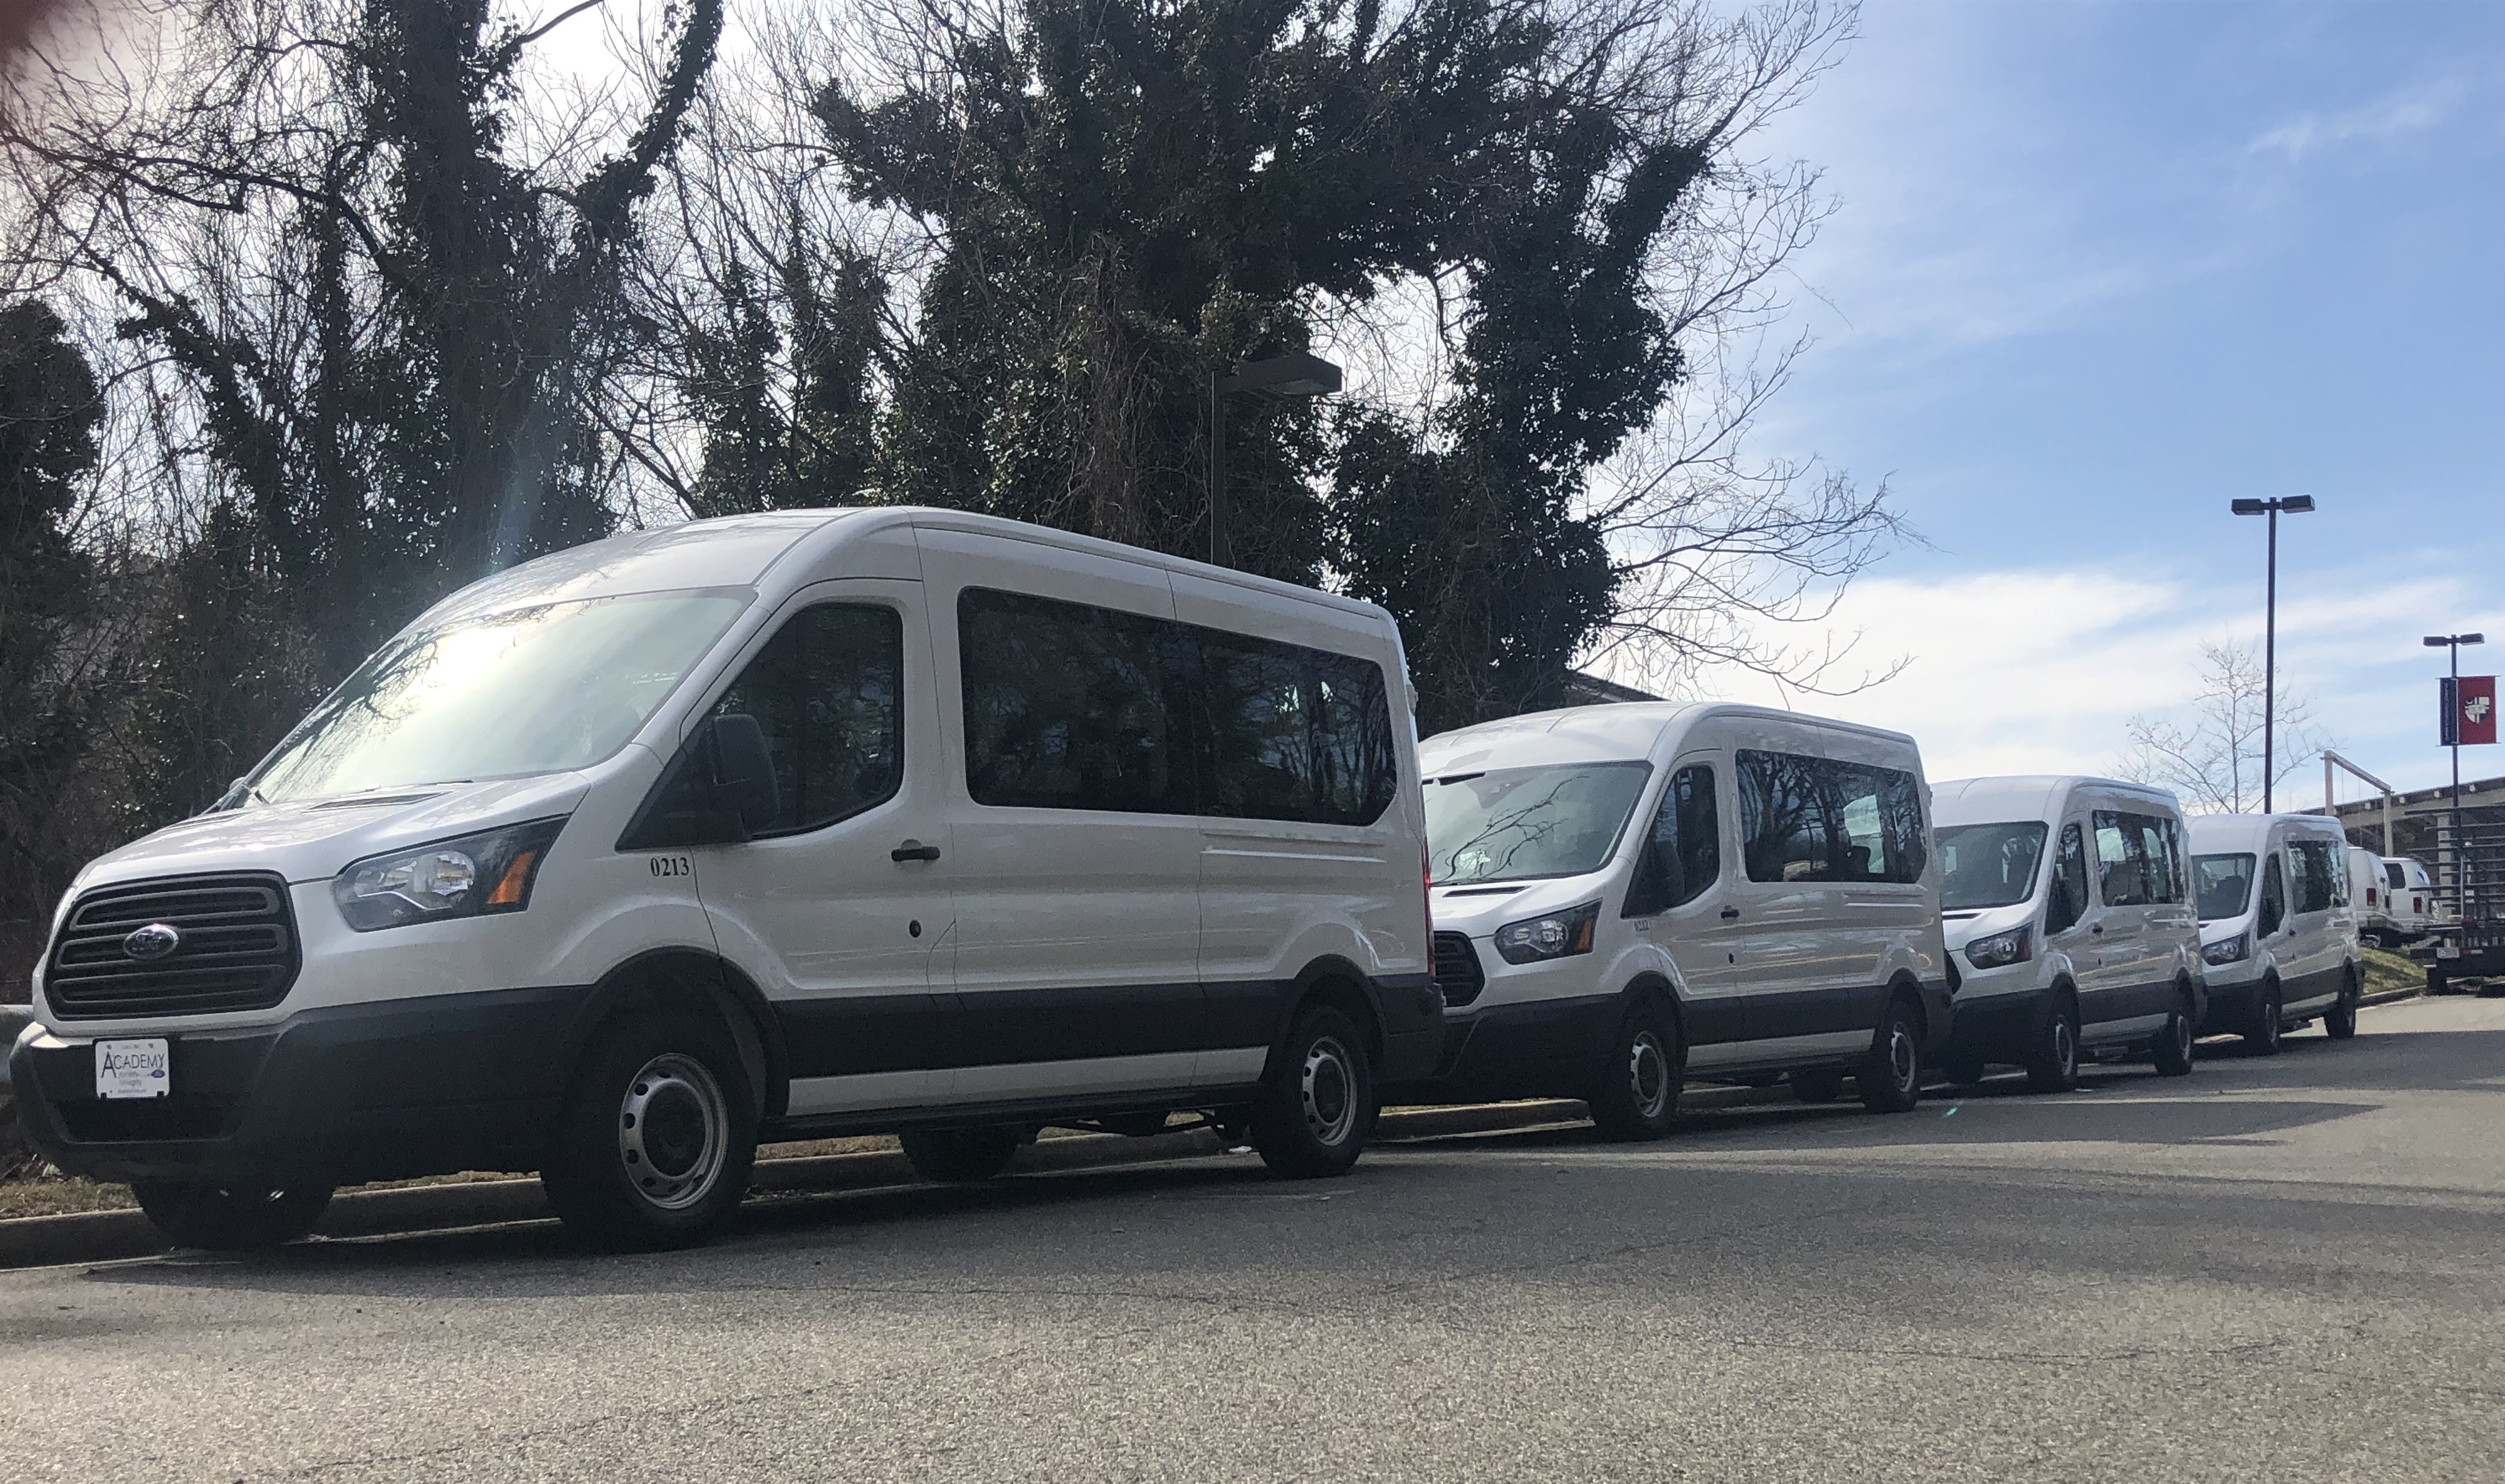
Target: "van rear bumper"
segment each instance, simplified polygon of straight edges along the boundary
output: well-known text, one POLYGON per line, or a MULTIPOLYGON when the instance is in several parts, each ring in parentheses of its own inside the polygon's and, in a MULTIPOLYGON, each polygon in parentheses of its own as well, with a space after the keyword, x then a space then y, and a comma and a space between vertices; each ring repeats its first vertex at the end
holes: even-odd
POLYGON ((18 1044, 10 1059, 23 1133, 45 1157, 68 1173, 105 1180, 318 1181, 339 1184, 481 1169, 535 1169, 558 1111, 569 1054, 590 988, 571 986, 429 997, 302 1011, 274 1026, 224 1032, 170 1033, 172 1094, 161 1100, 102 1101, 94 1096, 92 1040, 38 1037, 18 1044))

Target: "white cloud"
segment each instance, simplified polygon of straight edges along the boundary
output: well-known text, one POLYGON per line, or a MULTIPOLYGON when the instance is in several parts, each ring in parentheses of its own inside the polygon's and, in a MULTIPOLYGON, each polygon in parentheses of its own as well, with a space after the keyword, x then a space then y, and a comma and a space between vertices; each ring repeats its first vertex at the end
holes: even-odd
POLYGON ((2357 141, 2381 141, 2430 128, 2446 117, 2468 89, 2459 78, 2412 85, 2375 102, 2355 108, 2325 114, 2306 114, 2256 136, 2248 148, 2255 154, 2279 153, 2292 164, 2320 149, 2357 141))

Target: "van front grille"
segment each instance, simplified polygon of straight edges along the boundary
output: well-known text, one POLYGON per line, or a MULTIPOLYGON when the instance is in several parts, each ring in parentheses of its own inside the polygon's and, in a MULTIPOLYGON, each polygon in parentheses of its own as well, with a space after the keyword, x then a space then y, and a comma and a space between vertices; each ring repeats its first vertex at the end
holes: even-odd
POLYGON ((1484 989, 1484 973, 1474 948, 1466 935, 1456 932, 1438 932, 1433 935, 1434 976, 1448 1008, 1470 1005, 1484 989))
POLYGON ((275 875, 232 874, 162 879, 99 888, 81 896, 65 919, 47 963, 44 991, 53 1013, 65 1019, 154 1017, 264 1009, 278 1005, 291 987, 299 967, 298 943, 287 886, 275 875), (127 942, 138 929, 158 925, 175 930, 172 950, 148 958, 132 952, 127 942))

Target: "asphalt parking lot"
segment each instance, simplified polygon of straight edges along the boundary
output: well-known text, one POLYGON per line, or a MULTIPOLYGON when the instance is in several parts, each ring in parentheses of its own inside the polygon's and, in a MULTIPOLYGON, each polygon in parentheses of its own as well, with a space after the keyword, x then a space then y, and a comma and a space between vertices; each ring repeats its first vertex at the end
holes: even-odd
POLYGON ((2012 1081, 1897 1117, 1781 1106, 1704 1113, 1659 1146, 1602 1146, 1580 1129, 1541 1129, 1379 1146, 1350 1181, 1285 1184, 1249 1157, 1017 1178, 981 1189, 900 1188, 756 1204, 709 1250, 633 1258, 589 1254, 548 1223, 305 1245, 251 1259, 182 1257, 0 1273, 0 1475, 15 1479, 2410 1479, 2494 1477, 2505 1431, 2505 1001, 2435 1000, 2369 1009, 2352 1043, 2297 1034, 2276 1060, 2243 1059, 2225 1042, 2185 1080, 2117 1066, 2068 1097, 2028 1097, 2012 1081))

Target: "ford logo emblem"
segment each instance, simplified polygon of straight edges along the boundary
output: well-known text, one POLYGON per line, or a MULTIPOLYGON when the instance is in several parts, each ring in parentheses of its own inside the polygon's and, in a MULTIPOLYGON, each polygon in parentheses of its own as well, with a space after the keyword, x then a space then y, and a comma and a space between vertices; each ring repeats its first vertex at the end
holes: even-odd
POLYGON ((136 929, 123 939, 123 949, 129 958, 143 961, 160 959, 174 952, 181 945, 182 934, 174 926, 162 923, 154 923, 136 929))

